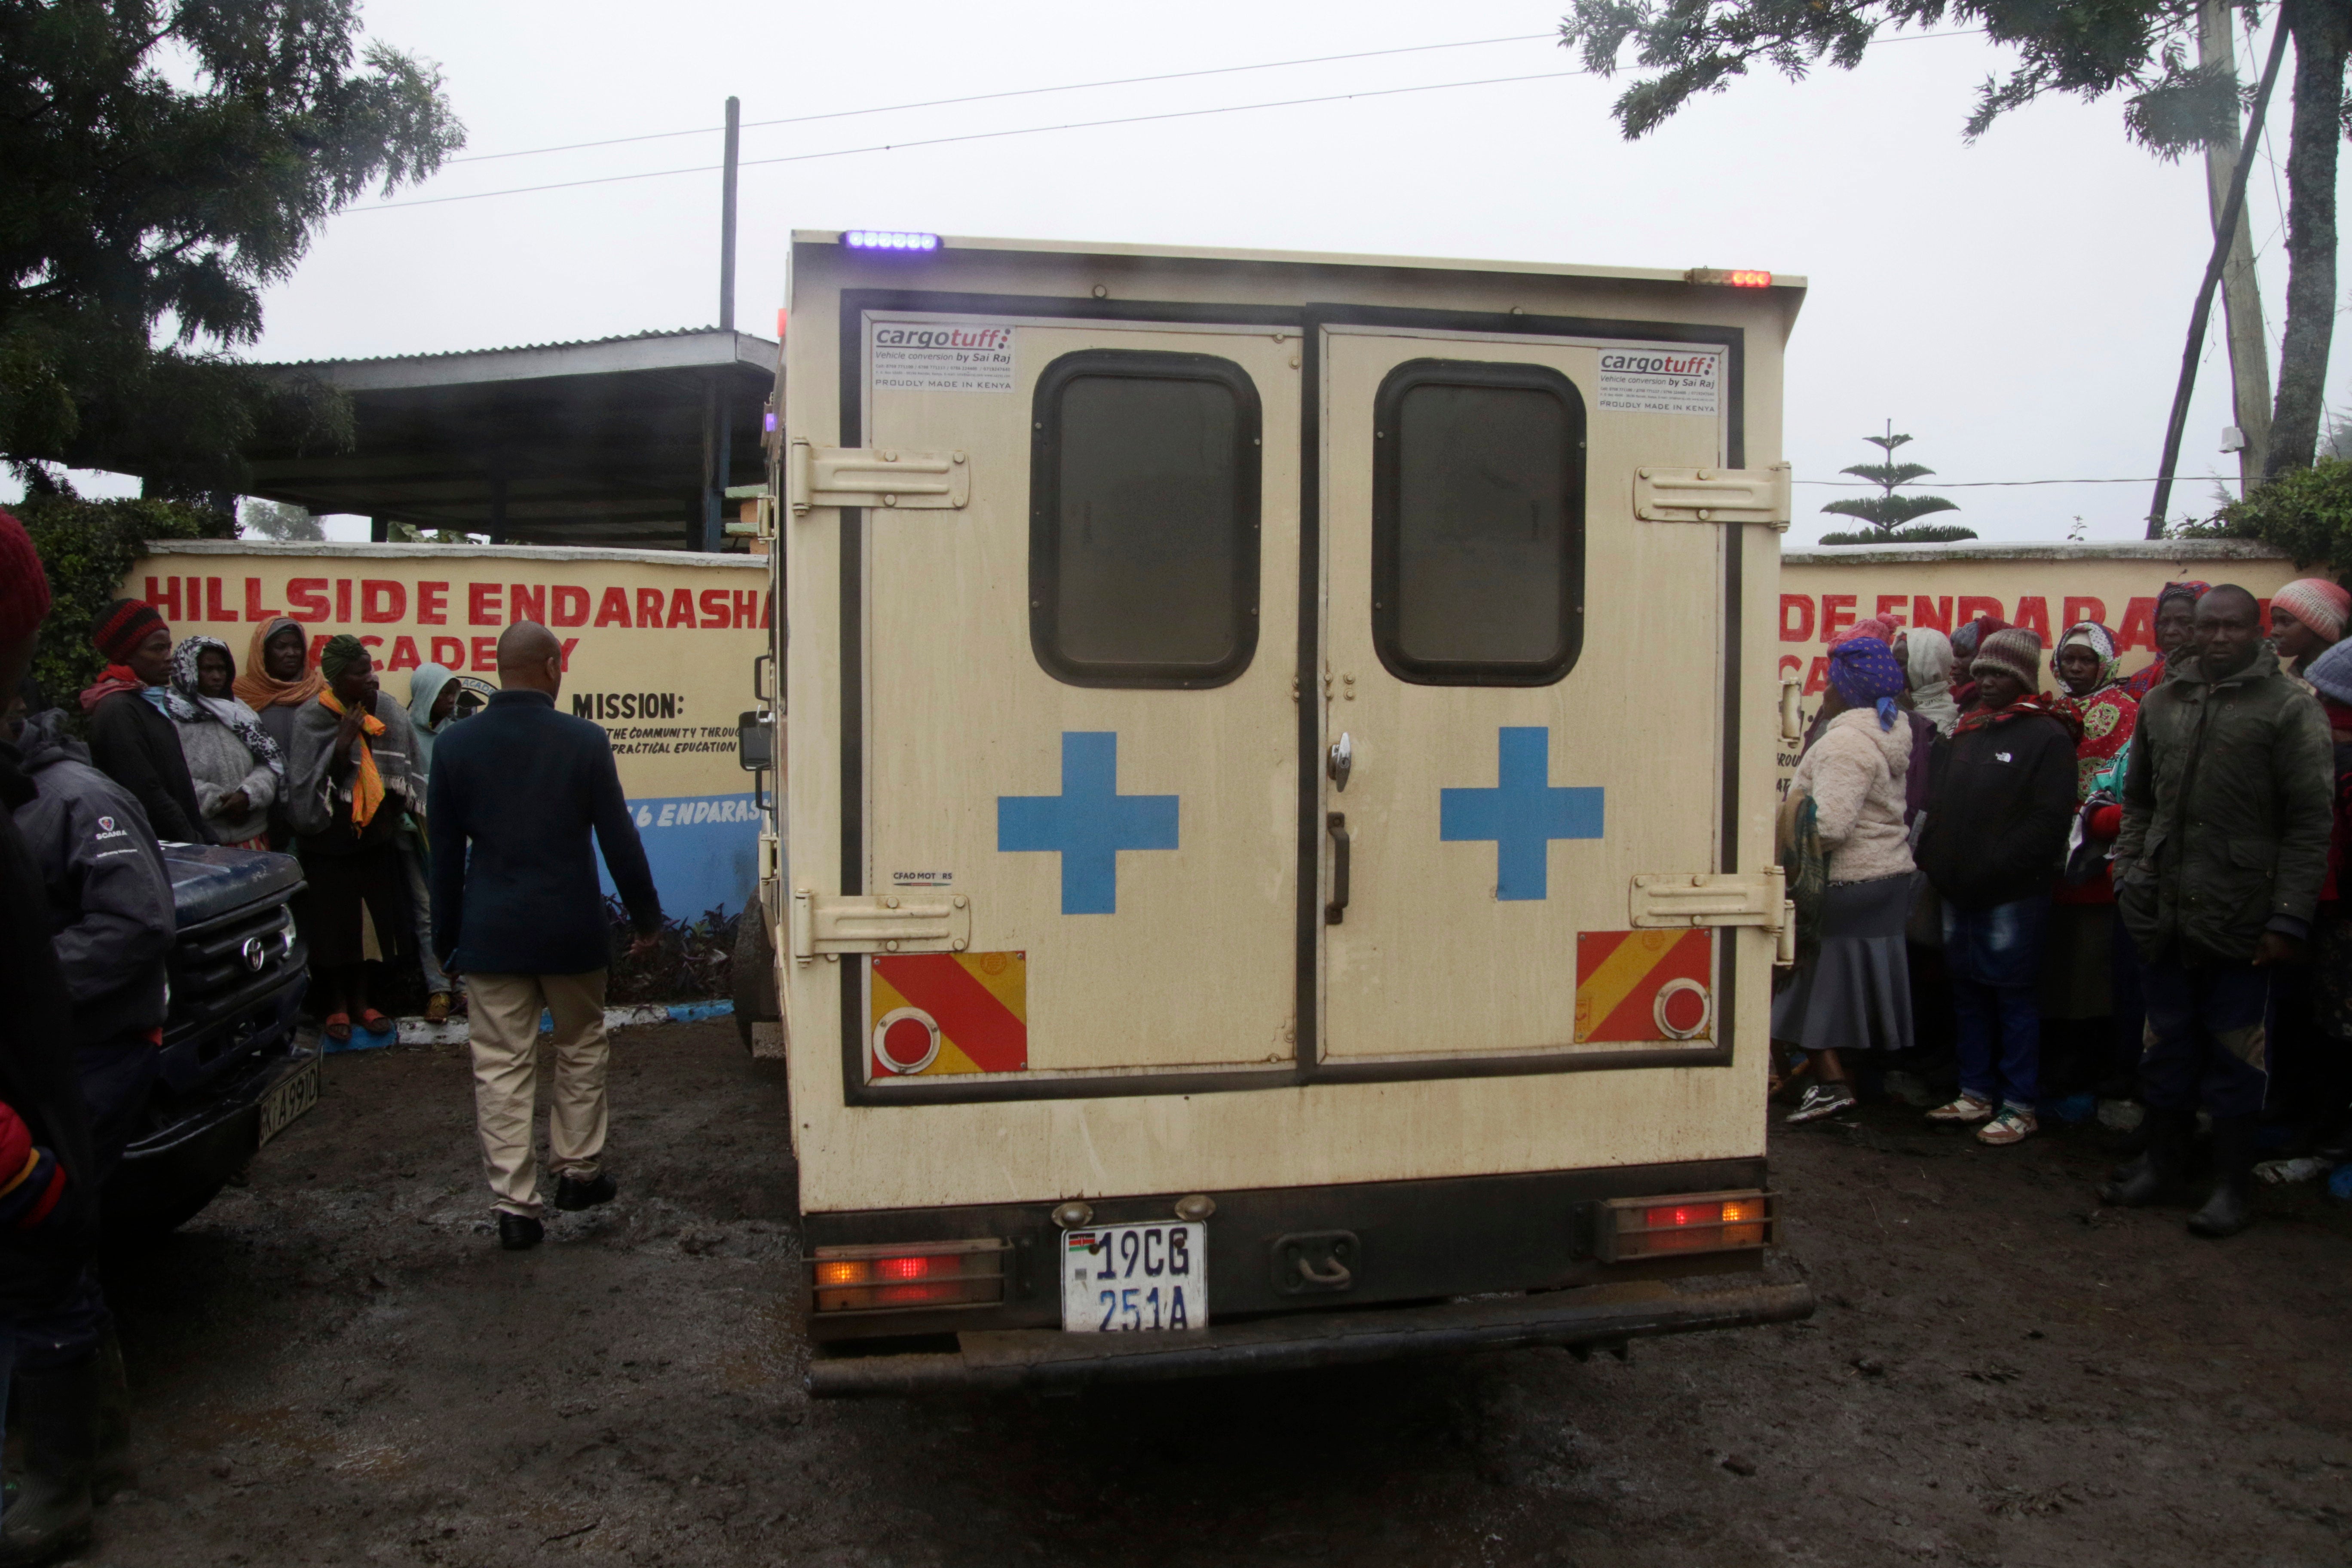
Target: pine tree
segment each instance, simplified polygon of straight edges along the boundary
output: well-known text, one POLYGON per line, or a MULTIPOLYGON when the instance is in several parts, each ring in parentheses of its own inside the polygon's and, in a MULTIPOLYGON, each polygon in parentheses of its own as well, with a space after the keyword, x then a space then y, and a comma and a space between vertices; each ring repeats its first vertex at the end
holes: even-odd
POLYGON ((1886 461, 1849 466, 1841 471, 1880 486, 1881 495, 1835 500, 1822 508, 1826 512, 1858 518, 1871 523, 1875 531, 1825 534, 1823 543, 1895 542, 1976 538, 1973 531, 1959 527, 1907 528, 1916 519, 1937 512, 1958 510, 1957 503, 1940 496, 1896 493, 1901 486, 1935 472, 1921 464, 1894 461, 1896 450, 1915 438, 1909 435, 1894 433, 1890 418, 1885 435, 1864 437, 1885 452, 1886 461))

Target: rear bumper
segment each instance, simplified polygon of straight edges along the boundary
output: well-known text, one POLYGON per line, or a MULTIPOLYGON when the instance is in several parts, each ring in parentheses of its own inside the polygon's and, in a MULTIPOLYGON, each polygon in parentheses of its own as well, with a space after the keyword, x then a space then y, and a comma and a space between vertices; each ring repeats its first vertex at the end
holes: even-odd
POLYGON ((1665 1334, 1797 1321, 1811 1316, 1814 1300, 1808 1286, 1752 1284, 1714 1290, 1680 1290, 1657 1281, 1630 1281, 1534 1295, 1431 1306, 1286 1316, 1179 1333, 1069 1333, 1052 1329, 966 1331, 957 1351, 819 1358, 812 1363, 805 1383, 812 1394, 833 1397, 893 1395, 940 1391, 1046 1390, 1095 1382, 1164 1380, 1241 1373, 1278 1372, 1474 1350, 1603 1344, 1665 1334))

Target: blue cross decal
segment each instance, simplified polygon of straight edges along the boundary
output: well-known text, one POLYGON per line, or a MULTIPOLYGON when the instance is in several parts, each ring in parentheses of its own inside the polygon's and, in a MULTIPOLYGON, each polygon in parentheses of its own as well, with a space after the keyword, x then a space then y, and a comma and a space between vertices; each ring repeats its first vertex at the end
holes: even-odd
POLYGON ((1503 727, 1499 729, 1498 784, 1494 788, 1444 788, 1441 790, 1441 841, 1494 841, 1497 847, 1496 898, 1502 901, 1548 899, 1548 848, 1550 839, 1603 837, 1604 790, 1599 787, 1553 787, 1549 785, 1549 729, 1544 727, 1503 727))
POLYGON ((1059 852, 1063 914, 1115 914, 1117 906, 1117 855, 1121 850, 1175 850, 1179 841, 1179 797, 1175 795, 1122 795, 1117 793, 1117 732, 1066 731, 1062 736, 1062 793, 1057 796, 999 796, 999 852, 1059 852))

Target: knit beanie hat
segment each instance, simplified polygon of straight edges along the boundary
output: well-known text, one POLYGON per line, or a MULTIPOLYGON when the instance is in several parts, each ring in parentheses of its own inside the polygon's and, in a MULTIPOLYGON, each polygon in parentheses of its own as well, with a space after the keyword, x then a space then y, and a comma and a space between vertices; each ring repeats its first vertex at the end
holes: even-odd
POLYGON ((91 641, 113 664, 124 663, 131 653, 154 631, 166 626, 154 606, 143 601, 127 599, 115 600, 102 611, 92 626, 91 641))
POLYGON ((39 626, 50 609, 51 596, 45 572, 25 528, 11 513, 0 510, 0 642, 13 642, 39 626))
POLYGON ((2273 608, 2284 608, 2295 619, 2331 643, 2342 640, 2348 615, 2352 615, 2352 595, 2336 584, 2320 578, 2305 578, 2293 581, 2277 590, 2273 598, 2273 608))
POLYGON ((1972 661, 1972 670, 1987 665, 2013 673, 2021 680, 2029 693, 2039 689, 2042 644, 2038 636, 2029 629, 2011 627, 1984 636, 1972 661))
POLYGON ((2352 642, 2339 641, 2313 659, 2305 675, 2324 698, 2339 704, 2352 707, 2352 642))

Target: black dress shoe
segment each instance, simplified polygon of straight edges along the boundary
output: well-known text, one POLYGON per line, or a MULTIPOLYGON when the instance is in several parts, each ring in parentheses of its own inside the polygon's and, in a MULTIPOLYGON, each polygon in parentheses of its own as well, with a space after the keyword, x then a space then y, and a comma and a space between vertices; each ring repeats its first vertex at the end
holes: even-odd
POLYGON ((555 1206, 563 1211, 577 1211, 612 1202, 618 1191, 614 1179, 609 1172, 601 1172, 593 1178, 583 1182, 568 1175, 560 1177, 554 1200, 555 1206))
POLYGON ((539 1245, 544 1238, 544 1226, 539 1218, 502 1212, 498 1215, 499 1243, 503 1249, 514 1251, 527 1250, 539 1245))

